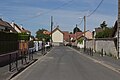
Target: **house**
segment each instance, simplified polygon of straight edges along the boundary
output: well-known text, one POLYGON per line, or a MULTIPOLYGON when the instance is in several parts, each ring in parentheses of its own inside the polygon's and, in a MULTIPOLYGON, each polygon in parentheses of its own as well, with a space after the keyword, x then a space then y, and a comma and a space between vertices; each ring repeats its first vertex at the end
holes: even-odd
POLYGON ((16 31, 8 22, 4 21, 1 19, 0 20, 0 31, 9 32, 17 33, 16 32, 16 31))
POLYGON ((64 39, 63 41, 64 36, 62 35, 64 35, 63 32, 58 28, 60 27, 58 27, 54 29, 51 34, 52 36, 52 45, 56 46, 60 46, 58 45, 63 44, 64 39))
POLYGON ((93 35, 92 34, 93 38, 95 38, 96 34, 103 31, 103 29, 99 27, 97 28, 95 28, 92 33, 93 35))
POLYGON ((31 36, 29 37, 29 35, 31 35, 31 32, 29 30, 24 29, 22 26, 20 26, 13 22, 10 25, 12 26, 12 28, 14 28, 17 31, 17 33, 26 33, 26 34, 20 34, 19 37, 21 39, 19 40, 19 52, 20 54, 25 54, 30 51, 30 42, 32 39, 31 36), (26 34, 28 34, 26 35, 26 34), (30 38, 28 39, 28 38, 30 38), (29 40, 30 39, 30 40, 29 40))
POLYGON ((31 32, 30 31, 25 29, 21 26, 17 25, 16 23, 12 22, 11 25, 17 32, 18 33, 24 33, 31 34, 31 32))
POLYGON ((117 38, 118 33, 117 33, 118 21, 116 21, 114 27, 113 28, 113 32, 112 37, 117 38))
POLYGON ((69 44, 70 40, 70 35, 68 31, 63 31, 64 37, 64 45, 65 45, 69 44))
POLYGON ((85 35, 86 39, 92 39, 93 38, 92 33, 92 32, 88 30, 88 31, 85 32, 85 35))
POLYGON ((75 34, 70 34, 70 40, 73 41, 76 39, 76 38, 75 34))
POLYGON ((44 34, 50 35, 50 32, 46 30, 47 31, 43 31, 43 35, 44 34))
POLYGON ((84 48, 84 38, 85 40, 88 39, 92 39, 93 37, 92 36, 92 32, 88 30, 88 31, 85 32, 85 37, 84 35, 84 31, 83 33, 79 33, 79 36, 78 34, 77 39, 75 43, 76 43, 77 47, 82 48, 84 48))

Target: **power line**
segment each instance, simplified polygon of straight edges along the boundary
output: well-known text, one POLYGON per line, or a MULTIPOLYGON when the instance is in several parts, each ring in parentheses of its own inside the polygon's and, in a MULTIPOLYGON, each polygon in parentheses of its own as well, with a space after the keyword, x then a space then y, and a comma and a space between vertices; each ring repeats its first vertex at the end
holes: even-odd
POLYGON ((89 17, 94 14, 101 5, 102 4, 104 0, 101 0, 101 1, 97 7, 96 6, 95 10, 88 15, 86 16, 89 17))
POLYGON ((31 18, 35 18, 46 14, 50 14, 49 13, 59 9, 65 6, 74 1, 75 0, 71 0, 67 2, 58 7, 55 8, 46 12, 33 16, 26 19, 21 20, 21 22, 23 22, 27 21, 31 18))
POLYGON ((78 25, 80 26, 82 23, 84 19, 83 17, 81 21, 78 25))

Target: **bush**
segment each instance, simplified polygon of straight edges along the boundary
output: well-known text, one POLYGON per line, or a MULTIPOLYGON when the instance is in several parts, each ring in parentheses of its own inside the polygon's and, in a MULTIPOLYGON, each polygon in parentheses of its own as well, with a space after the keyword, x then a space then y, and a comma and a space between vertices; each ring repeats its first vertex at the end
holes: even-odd
POLYGON ((106 27, 105 30, 104 30, 95 34, 97 35, 94 37, 99 38, 111 38, 112 37, 113 29, 114 28, 110 28, 106 27))
POLYGON ((28 41, 30 37, 31 36, 25 33, 18 33, 18 40, 27 40, 28 41))
POLYGON ((14 51, 18 50, 18 37, 17 33, 10 33, 0 32, 0 54, 8 53, 14 51))

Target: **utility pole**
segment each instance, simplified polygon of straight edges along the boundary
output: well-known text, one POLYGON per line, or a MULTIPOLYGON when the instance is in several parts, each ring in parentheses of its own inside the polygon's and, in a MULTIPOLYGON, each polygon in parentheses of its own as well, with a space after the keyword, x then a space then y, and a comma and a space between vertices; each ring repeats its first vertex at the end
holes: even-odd
POLYGON ((117 57, 118 59, 120 55, 120 0, 118 0, 118 25, 117 30, 118 34, 117 43, 117 48, 118 52, 117 57))
POLYGON ((84 16, 84 53, 86 50, 86 34, 85 36, 86 30, 86 16, 84 16))
POLYGON ((52 36, 53 24, 53 16, 51 16, 51 45, 52 43, 52 36))

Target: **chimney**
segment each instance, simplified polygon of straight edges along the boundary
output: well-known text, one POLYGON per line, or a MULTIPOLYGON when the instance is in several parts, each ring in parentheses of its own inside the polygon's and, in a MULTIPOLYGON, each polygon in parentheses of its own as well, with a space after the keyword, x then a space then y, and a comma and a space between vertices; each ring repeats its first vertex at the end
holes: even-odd
POLYGON ((20 27, 23 31, 23 24, 20 24, 20 27))
POLYGON ((11 25, 14 29, 15 28, 14 21, 15 20, 12 20, 11 25))

